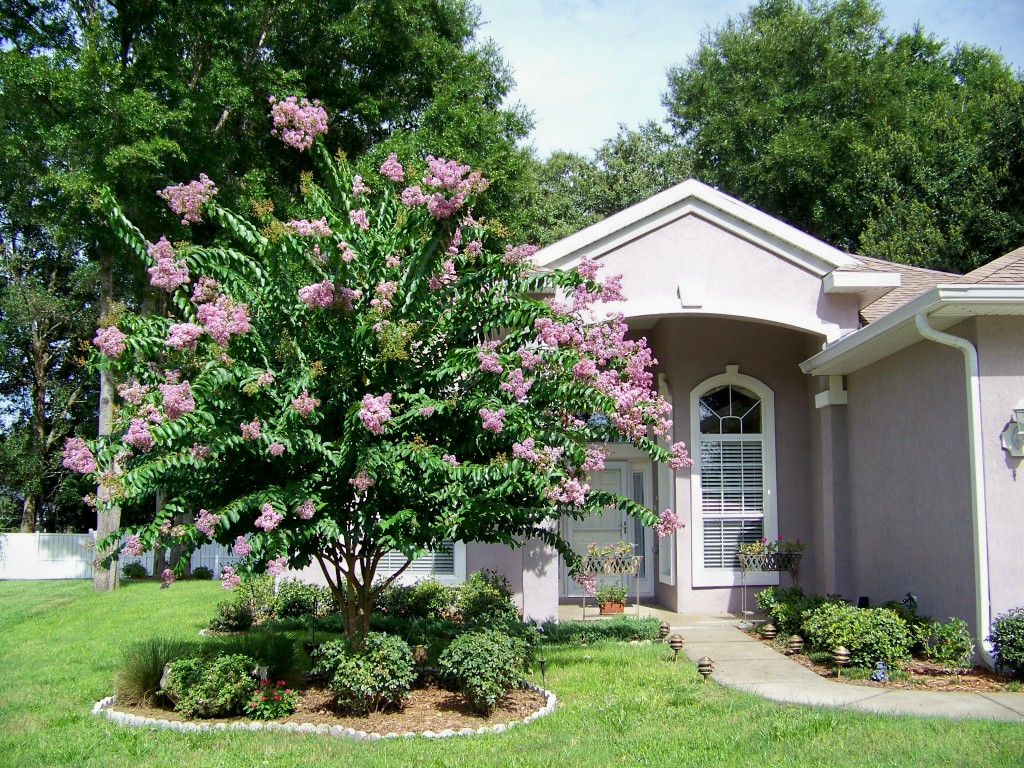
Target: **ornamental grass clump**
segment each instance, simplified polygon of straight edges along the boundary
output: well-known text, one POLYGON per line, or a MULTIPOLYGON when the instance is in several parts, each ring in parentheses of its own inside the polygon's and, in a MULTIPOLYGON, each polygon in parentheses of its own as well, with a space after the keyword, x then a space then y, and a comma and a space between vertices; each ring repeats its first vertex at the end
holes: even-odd
POLYGON ((297 669, 298 659, 295 641, 286 634, 258 629, 240 634, 213 638, 203 644, 204 654, 212 656, 243 655, 254 659, 267 676, 274 678, 291 678, 297 669))
POLYGON ((175 659, 199 655, 201 646, 199 641, 185 641, 156 638, 130 644, 122 650, 115 680, 115 694, 119 702, 131 705, 152 706, 158 702, 158 693, 161 688, 161 679, 168 664, 175 659))
POLYGON ((590 475, 604 467, 605 453, 591 446, 624 441, 674 470, 691 464, 684 444, 658 445, 670 435, 670 405, 653 390, 655 360, 645 339, 633 339, 622 316, 607 309, 623 300, 620 275, 599 277, 600 263, 585 257, 573 271, 538 269, 529 262, 536 248, 505 243, 498 229, 472 215, 489 182, 466 165, 428 155, 356 169, 331 151, 326 109, 309 100, 275 99, 271 113, 283 153, 309 152, 295 167, 316 169, 293 180, 302 197, 278 218, 271 206, 253 205, 251 218, 226 208, 209 177, 162 190, 175 215, 173 237, 138 230, 107 191, 99 194, 113 235, 140 260, 165 300, 159 314, 112 313, 102 318, 88 365, 121 384, 111 433, 92 440, 74 438, 64 447, 63 464, 103 486, 96 502, 99 514, 164 493, 165 501, 155 519, 97 543, 107 561, 118 556, 118 536, 127 535, 124 556, 173 545, 189 552, 212 540, 231 547, 240 560, 220 573, 224 588, 237 587, 249 574, 275 574, 316 564, 336 599, 346 635, 357 640, 367 632, 375 597, 409 565, 378 579, 377 569, 389 552, 413 559, 456 540, 511 544, 537 540, 570 551, 555 523, 565 515, 580 518, 615 506, 666 536, 680 523, 670 509, 658 515, 628 498, 591 488, 590 475))
POLYGON ((334 694, 338 708, 353 714, 363 715, 391 708, 400 708, 403 700, 408 694, 416 675, 411 647, 399 637, 373 632, 367 634, 358 647, 346 640, 337 640, 324 643, 313 652, 313 673, 326 681, 328 689, 334 694))
POLYGON ((485 630, 480 632, 463 634, 456 638, 440 656, 438 663, 442 681, 455 690, 461 692, 469 704, 480 713, 487 715, 509 690, 519 684, 524 672, 525 650, 521 642, 495 630, 485 630))

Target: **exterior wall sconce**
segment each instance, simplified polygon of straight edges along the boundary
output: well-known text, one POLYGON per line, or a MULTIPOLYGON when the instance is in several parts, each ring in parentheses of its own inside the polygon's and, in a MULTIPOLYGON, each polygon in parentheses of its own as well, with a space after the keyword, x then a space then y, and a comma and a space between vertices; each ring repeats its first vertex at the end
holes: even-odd
POLYGON ((1018 458, 1024 457, 1024 400, 1020 400, 1012 411, 1011 420, 1009 424, 1000 436, 1002 448, 1008 452, 1010 456, 1018 458))

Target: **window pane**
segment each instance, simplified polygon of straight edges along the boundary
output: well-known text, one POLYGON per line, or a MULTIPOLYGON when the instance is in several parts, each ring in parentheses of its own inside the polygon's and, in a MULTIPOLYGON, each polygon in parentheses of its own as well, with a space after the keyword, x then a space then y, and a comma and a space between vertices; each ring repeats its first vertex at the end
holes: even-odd
POLYGON ((704 520, 704 564, 706 568, 738 569, 737 548, 739 544, 755 542, 763 538, 763 520, 704 520))

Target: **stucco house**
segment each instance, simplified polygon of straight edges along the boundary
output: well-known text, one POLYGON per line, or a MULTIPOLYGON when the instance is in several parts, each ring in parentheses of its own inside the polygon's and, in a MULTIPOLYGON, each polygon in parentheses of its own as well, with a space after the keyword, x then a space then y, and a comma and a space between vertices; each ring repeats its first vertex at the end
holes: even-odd
MULTIPOLYGON (((689 444, 695 465, 673 473, 624 445, 611 445, 607 467, 591 482, 618 490, 657 510, 672 507, 687 525, 662 541, 615 510, 583 521, 563 520, 563 532, 580 552, 591 542, 629 540, 645 560, 638 582, 640 597, 681 613, 739 611, 742 577, 736 558, 737 542, 781 535, 807 543, 799 578, 805 590, 879 602, 913 593, 925 615, 965 618, 979 638, 986 634, 992 616, 1024 602, 1024 477, 1017 483, 1022 451, 1013 411, 1018 406, 1024 433, 1024 247, 963 277, 847 254, 698 181, 689 180, 537 252, 538 267, 572 269, 585 254, 604 265, 603 275, 621 273, 627 301, 618 306, 633 331, 646 336, 659 362, 657 384, 674 409, 674 435, 689 444)), ((521 549, 458 543, 451 555, 427 559, 415 567, 456 580, 479 568, 495 568, 510 576, 528 619, 555 617, 559 603, 579 598, 579 589, 553 551, 530 541, 521 549)), ((749 586, 780 583, 780 573, 747 573, 749 586)))

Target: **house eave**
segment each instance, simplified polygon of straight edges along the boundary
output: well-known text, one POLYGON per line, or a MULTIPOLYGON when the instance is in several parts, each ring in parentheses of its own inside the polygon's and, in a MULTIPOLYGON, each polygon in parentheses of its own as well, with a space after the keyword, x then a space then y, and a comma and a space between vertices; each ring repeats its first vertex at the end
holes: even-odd
POLYGON ((801 370, 806 374, 820 376, 847 375, 922 340, 915 326, 915 315, 922 314, 927 315, 930 323, 936 330, 945 330, 969 318, 984 315, 1007 315, 1024 316, 1024 285, 945 284, 933 287, 920 296, 874 322, 833 342, 820 352, 800 364, 801 370))
POLYGON ((858 296, 858 307, 862 309, 901 285, 901 275, 897 272, 859 272, 839 270, 834 270, 823 278, 823 289, 826 294, 853 294, 858 296))

